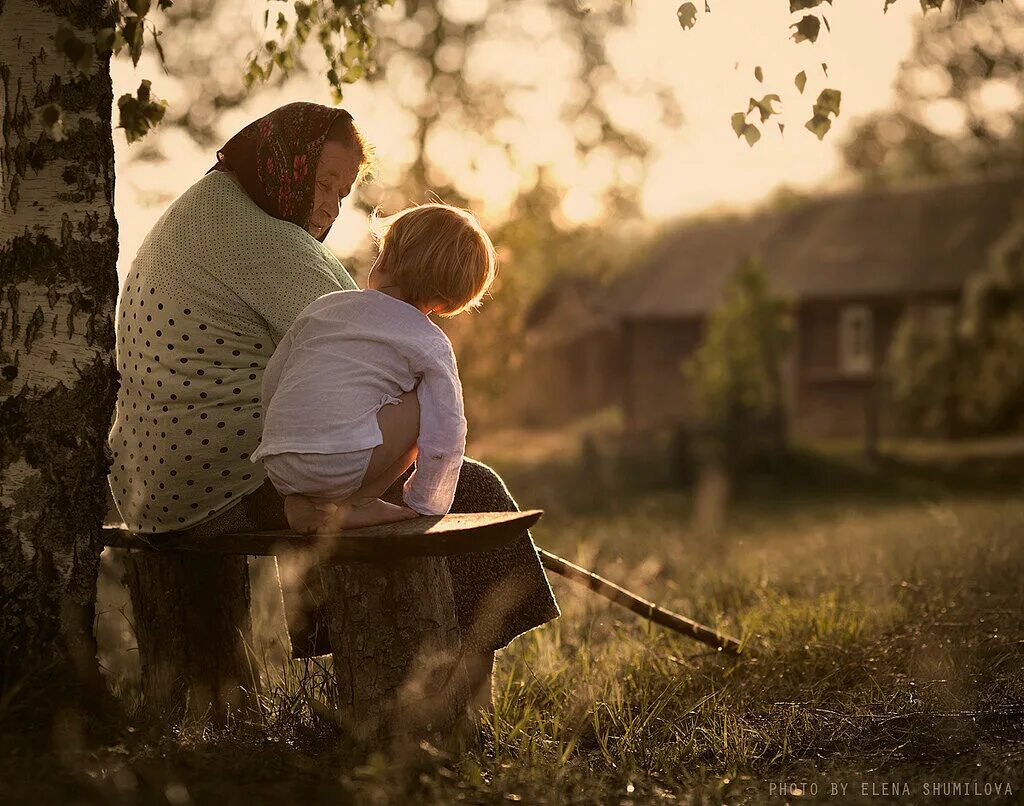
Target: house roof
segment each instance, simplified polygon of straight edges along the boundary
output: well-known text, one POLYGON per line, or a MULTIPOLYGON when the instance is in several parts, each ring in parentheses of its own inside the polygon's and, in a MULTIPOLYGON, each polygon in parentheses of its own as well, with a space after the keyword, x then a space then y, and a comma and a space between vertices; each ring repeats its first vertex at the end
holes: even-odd
POLYGON ((846 193, 817 198, 783 211, 767 211, 749 216, 687 222, 656 245, 649 260, 629 276, 628 286, 622 289, 620 315, 626 319, 677 318, 704 314, 718 303, 726 280, 746 255, 758 256, 770 273, 775 291, 795 300, 888 296, 958 290, 968 274, 984 265, 989 247, 1008 227, 1015 205, 1024 195, 1024 174, 1017 173, 846 193))

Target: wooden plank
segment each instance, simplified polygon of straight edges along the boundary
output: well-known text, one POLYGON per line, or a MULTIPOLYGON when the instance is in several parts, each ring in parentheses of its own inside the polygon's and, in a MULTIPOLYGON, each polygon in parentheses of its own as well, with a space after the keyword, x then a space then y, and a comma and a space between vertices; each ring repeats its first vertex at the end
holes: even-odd
POLYGON ((121 524, 104 526, 104 541, 107 546, 155 551, 209 554, 238 554, 268 556, 287 553, 298 550, 319 552, 321 560, 384 560, 401 557, 454 555, 487 550, 505 545, 540 519, 543 510, 528 510, 520 512, 472 513, 418 518, 396 523, 350 530, 334 535, 302 535, 289 531, 262 531, 224 535, 213 538, 196 538, 174 533, 150 535, 132 533, 121 524))

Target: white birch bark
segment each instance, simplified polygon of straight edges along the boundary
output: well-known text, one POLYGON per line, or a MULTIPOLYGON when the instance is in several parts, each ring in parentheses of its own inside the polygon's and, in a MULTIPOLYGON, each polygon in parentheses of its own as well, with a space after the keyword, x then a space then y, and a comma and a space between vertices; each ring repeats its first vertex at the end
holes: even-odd
POLYGON ((0 289, 0 637, 2 671, 30 670, 36 662, 69 664, 88 677, 94 667, 91 632, 108 459, 105 443, 115 392, 113 313, 117 290, 117 234, 113 208, 113 150, 110 124, 111 90, 108 58, 96 57, 84 73, 55 51, 54 36, 62 25, 72 28, 80 40, 93 44, 96 30, 113 24, 108 2, 39 2, 8 0, 0 3, 0 289), (38 110, 51 102, 63 107, 64 138, 58 142, 39 120, 38 110))

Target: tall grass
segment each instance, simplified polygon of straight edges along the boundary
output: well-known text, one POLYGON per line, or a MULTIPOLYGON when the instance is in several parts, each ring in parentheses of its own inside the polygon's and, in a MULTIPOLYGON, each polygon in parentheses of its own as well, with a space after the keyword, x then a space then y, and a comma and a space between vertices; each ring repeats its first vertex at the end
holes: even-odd
MULTIPOLYGON (((724 537, 709 546, 687 530, 685 495, 664 490, 618 498, 615 509, 554 512, 534 533, 538 544, 591 567, 664 605, 743 637, 746 652, 736 660, 644 622, 566 581, 553 581, 564 613, 558 621, 522 636, 497 657, 494 711, 482 720, 484 751, 457 759, 429 749, 399 769, 382 756, 354 760, 330 749, 330 730, 310 702, 331 702, 333 678, 329 664, 286 661, 280 642, 280 618, 270 606, 259 620, 261 636, 253 650, 265 682, 260 714, 228 735, 174 744, 181 780, 197 800, 223 790, 226 765, 232 786, 276 797, 303 791, 309 802, 574 802, 765 802, 783 797, 769 787, 777 781, 819 782, 880 780, 997 779, 1024 788, 1024 498, 1004 493, 968 498, 937 494, 834 499, 809 510, 776 506, 771 517, 759 517, 757 506, 739 510, 724 537), (278 776, 270 788, 253 786, 269 768, 278 776)), ((105 656, 123 697, 132 691, 131 650, 109 627, 105 656)), ((106 617, 130 623, 119 593, 108 578, 106 617)))

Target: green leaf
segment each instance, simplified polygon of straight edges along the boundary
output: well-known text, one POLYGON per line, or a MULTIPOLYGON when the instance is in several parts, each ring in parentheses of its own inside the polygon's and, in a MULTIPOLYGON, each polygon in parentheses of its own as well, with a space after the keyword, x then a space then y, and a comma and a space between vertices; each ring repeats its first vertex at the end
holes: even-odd
MULTIPOLYGON (((825 0, 790 0, 790 12, 795 13, 799 11, 810 9, 819 6, 825 0)), ((831 0, 827 1, 831 4, 831 0)))
POLYGON ((831 128, 831 120, 827 117, 816 114, 805 124, 806 128, 817 136, 820 141, 831 128))
POLYGON ((363 55, 363 49, 359 43, 352 43, 347 45, 343 51, 341 57, 343 64, 347 67, 349 67, 360 60, 363 55))
POLYGON ((155 30, 151 33, 153 42, 157 52, 160 63, 165 65, 166 63, 165 53, 162 45, 160 41, 160 33, 155 30))
POLYGON ((785 127, 785 123, 777 123, 780 133, 780 134, 784 134, 785 127))
POLYGON ((759 83, 763 82, 763 71, 761 66, 756 66, 754 70, 754 77, 759 83))
POLYGON ((243 81, 247 89, 250 89, 260 78, 262 74, 262 70, 256 60, 252 59, 249 63, 243 75, 243 81))
POLYGON ((800 71, 795 77, 794 82, 796 87, 801 94, 803 93, 806 85, 807 80, 807 76, 805 71, 800 71))
POLYGON ((791 25, 795 30, 793 34, 793 38, 797 43, 805 41, 816 42, 820 32, 821 24, 819 19, 812 15, 805 15, 800 21, 791 25))
POLYGON ((838 117, 840 113, 841 97, 841 91, 833 89, 823 89, 820 94, 817 101, 814 106, 814 110, 816 114, 828 115, 830 113, 838 117))
POLYGON ((146 133, 163 119, 166 109, 166 101, 154 98, 151 92, 151 82, 143 79, 135 95, 127 94, 121 96, 118 101, 119 115, 119 126, 125 130, 128 142, 132 143, 144 137, 146 133))
POLYGON ((677 13, 677 17, 682 28, 687 29, 693 28, 696 23, 697 13, 696 5, 692 2, 686 2, 679 6, 677 13))
POLYGON ((926 13, 931 10, 941 11, 944 0, 920 0, 920 5, 923 13, 926 13))
POLYGON ((737 112, 732 115, 731 122, 733 130, 737 137, 744 137, 751 148, 760 138, 761 134, 757 127, 746 122, 746 115, 742 112, 737 112))
POLYGON ((760 115, 760 119, 762 123, 766 122, 771 115, 778 114, 778 110, 773 108, 773 103, 777 103, 781 102, 780 96, 776 94, 767 94, 759 101, 750 97, 748 112, 758 109, 760 115))
POLYGON ((288 22, 286 18, 283 14, 279 12, 276 22, 276 27, 282 36, 287 32, 288 26, 288 22))
POLYGON ((122 34, 127 45, 134 65, 136 66, 142 54, 144 30, 143 21, 140 17, 134 16, 129 16, 124 19, 122 31, 122 34))
POLYGON ((146 16, 151 7, 151 0, 126 0, 128 8, 137 16, 141 18, 146 16))
POLYGON ((165 11, 173 6, 173 0, 158 0, 158 10, 165 11))
POLYGON ((365 70, 362 64, 355 64, 350 67, 342 78, 343 83, 354 83, 364 76, 365 70))
POLYGON ((821 65, 823 72, 827 78, 829 76, 828 67, 827 63, 822 63, 821 65))

